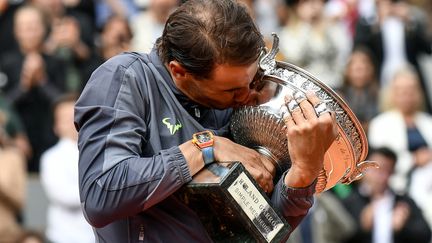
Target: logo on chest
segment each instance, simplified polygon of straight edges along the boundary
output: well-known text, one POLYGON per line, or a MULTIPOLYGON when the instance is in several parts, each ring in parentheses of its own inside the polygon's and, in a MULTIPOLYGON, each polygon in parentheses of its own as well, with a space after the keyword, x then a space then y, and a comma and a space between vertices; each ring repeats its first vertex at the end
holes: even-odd
POLYGON ((182 124, 177 119, 177 123, 172 123, 170 118, 164 118, 163 120, 162 118, 162 123, 165 124, 169 131, 171 135, 174 135, 181 127, 182 129, 182 124))

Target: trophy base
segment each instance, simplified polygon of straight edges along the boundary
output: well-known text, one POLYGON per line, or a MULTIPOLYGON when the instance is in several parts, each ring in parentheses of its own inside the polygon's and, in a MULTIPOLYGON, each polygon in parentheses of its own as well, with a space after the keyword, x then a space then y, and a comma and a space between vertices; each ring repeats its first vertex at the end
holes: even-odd
POLYGON ((290 226, 282 216, 277 211, 272 208, 270 199, 267 196, 245 169, 241 163, 235 162, 225 166, 215 163, 204 169, 194 176, 192 181, 178 192, 179 198, 192 209, 196 212, 211 238, 216 242, 280 242, 287 237, 291 230, 290 226))

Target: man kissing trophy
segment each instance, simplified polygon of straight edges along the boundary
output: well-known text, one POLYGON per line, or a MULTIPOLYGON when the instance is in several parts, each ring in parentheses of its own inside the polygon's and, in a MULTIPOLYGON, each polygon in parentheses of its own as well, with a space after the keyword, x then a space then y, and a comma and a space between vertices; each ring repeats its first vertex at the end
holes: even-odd
MULTIPOLYGON (((323 165, 315 184, 315 193, 320 193, 333 187, 338 183, 348 184, 361 178, 366 168, 377 166, 374 162, 364 161, 368 150, 367 139, 359 121, 345 102, 332 89, 304 70, 292 64, 274 60, 278 50, 279 39, 277 35, 273 33, 273 45, 269 52, 264 51, 259 61, 259 70, 253 85, 260 95, 255 105, 235 109, 232 116, 230 128, 233 140, 237 143, 255 150, 272 162, 277 167, 274 179, 275 183, 290 168, 291 162, 286 134, 287 126, 285 120, 291 110, 295 109, 296 104, 286 100, 287 95, 297 98, 306 97, 307 92, 314 92, 322 102, 314 106, 317 116, 330 111, 336 116, 338 135, 325 154, 323 165)), ((215 241, 254 242, 279 242, 290 234, 292 230, 290 226, 277 210, 273 208, 270 199, 271 195, 261 188, 240 163, 229 161, 219 161, 210 165, 194 176, 192 181, 178 193, 181 199, 197 213, 210 235, 215 241)), ((204 133, 198 140, 209 140, 204 133)))

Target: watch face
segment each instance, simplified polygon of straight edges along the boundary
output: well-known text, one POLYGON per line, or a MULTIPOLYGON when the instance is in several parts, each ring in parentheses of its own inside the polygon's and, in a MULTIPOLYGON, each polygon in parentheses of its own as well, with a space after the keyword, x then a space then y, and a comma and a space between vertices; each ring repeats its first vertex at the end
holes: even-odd
POLYGON ((197 134, 197 140, 201 143, 207 142, 211 140, 211 138, 210 134, 206 133, 200 133, 202 134, 197 134))

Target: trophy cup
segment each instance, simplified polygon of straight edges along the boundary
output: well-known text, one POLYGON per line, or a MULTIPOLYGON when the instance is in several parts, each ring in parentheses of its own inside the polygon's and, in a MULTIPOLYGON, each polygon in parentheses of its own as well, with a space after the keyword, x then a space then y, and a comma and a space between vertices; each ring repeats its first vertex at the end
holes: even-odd
MULTIPOLYGON (((310 90, 315 92, 320 99, 326 104, 327 109, 335 112, 339 134, 325 154, 324 165, 318 177, 316 185, 316 194, 329 189, 338 183, 348 184, 361 178, 365 169, 369 167, 376 167, 375 163, 365 160, 367 153, 367 142, 365 134, 357 118, 348 106, 332 89, 304 70, 291 64, 274 60, 278 50, 279 38, 273 33, 274 40, 271 50, 260 58, 259 64, 260 68, 258 80, 260 88, 267 93, 266 100, 260 101, 260 105, 243 107, 235 110, 232 115, 230 127, 231 133, 235 142, 255 150, 267 157, 275 164, 277 171, 275 180, 277 181, 283 173, 290 168, 291 164, 287 143, 286 128, 281 110, 284 103, 284 96, 296 92, 305 93, 310 90)), ((217 242, 279 242, 291 232, 291 228, 284 218, 273 208, 268 197, 240 163, 215 163, 198 173, 188 185, 181 190, 180 197, 183 201, 196 211, 210 235, 217 242)))

